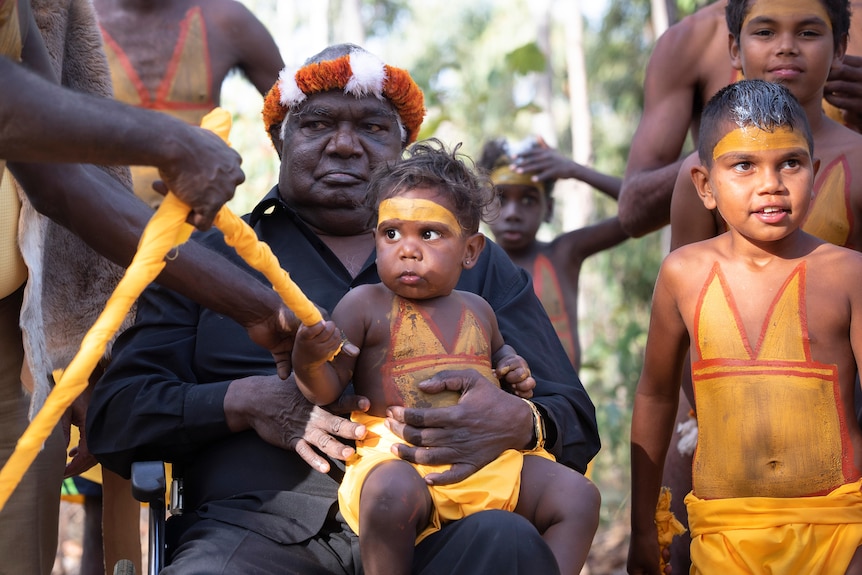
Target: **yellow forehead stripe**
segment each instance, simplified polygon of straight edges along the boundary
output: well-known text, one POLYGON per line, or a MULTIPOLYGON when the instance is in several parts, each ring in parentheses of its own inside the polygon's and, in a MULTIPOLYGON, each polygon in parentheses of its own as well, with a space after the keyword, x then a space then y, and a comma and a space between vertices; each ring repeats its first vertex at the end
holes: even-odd
POLYGON ((418 198, 394 197, 381 201, 378 212, 378 224, 387 220, 415 221, 434 222, 442 224, 449 228, 454 235, 460 235, 462 231, 461 227, 453 213, 439 204, 430 200, 418 198))
POLYGON ((779 3, 772 0, 761 0, 753 3, 749 12, 742 23, 743 29, 753 18, 764 17, 771 18, 791 16, 805 16, 814 15, 822 19, 831 31, 832 27, 832 22, 822 3, 818 0, 783 0, 779 3))
POLYGON ((717 160, 722 155, 733 152, 747 152, 795 148, 809 149, 808 140, 798 131, 782 127, 770 132, 761 130, 755 127, 747 126, 729 131, 715 146, 713 150, 713 160, 717 160))
POLYGON ((527 173, 519 173, 513 170, 507 164, 494 169, 490 176, 491 180, 494 185, 522 185, 532 187, 537 189, 544 194, 545 188, 543 183, 532 180, 532 175, 527 173))

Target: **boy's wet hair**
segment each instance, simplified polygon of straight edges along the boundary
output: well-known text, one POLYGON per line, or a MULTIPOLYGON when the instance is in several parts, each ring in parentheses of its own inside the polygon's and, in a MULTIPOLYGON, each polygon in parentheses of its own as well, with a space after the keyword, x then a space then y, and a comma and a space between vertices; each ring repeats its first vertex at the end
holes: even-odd
MULTIPOLYGON (((496 138, 487 141, 483 146, 477 165, 482 171, 489 175, 497 168, 511 164, 517 154, 512 152, 510 143, 504 138, 496 138)), ((542 181, 544 194, 550 201, 556 180, 552 179, 542 181)))
POLYGON ((806 114, 797 100, 785 86, 761 80, 743 80, 724 87, 709 100, 701 116, 698 150, 698 154, 702 164, 708 167, 712 165, 714 148, 720 139, 730 130, 740 127, 755 127, 764 131, 771 132, 779 128, 786 128, 803 131, 809 146, 809 152, 813 154, 813 138, 806 114))
MULTIPOLYGON (((849 33, 851 13, 850 0, 819 0, 828 14, 832 28, 834 46, 835 50, 845 41, 849 33)), ((728 30, 738 45, 742 26, 751 6, 752 0, 728 0, 725 11, 728 30)))
POLYGON ((498 209, 499 203, 494 189, 489 179, 472 168, 473 161, 459 151, 461 143, 450 151, 438 139, 432 138, 411 145, 400 160, 380 164, 372 173, 365 202, 371 213, 370 226, 376 228, 379 204, 385 199, 396 196, 405 191, 420 188, 433 188, 450 199, 454 207, 454 214, 463 230, 470 234, 478 232, 480 223, 484 217, 492 215, 493 210, 498 209))

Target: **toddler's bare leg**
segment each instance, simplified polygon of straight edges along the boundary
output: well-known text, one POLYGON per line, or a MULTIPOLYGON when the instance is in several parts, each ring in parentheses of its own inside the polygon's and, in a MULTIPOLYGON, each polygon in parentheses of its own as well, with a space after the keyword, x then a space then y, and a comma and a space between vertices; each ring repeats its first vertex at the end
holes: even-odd
POLYGON ((389 575, 409 575, 411 571, 416 535, 428 525, 431 508, 431 501, 427 486, 416 470, 407 461, 386 461, 376 467, 367 475, 361 490, 359 510, 360 531, 359 536, 362 561, 366 575, 384 574, 389 575))
POLYGON ((562 574, 578 575, 586 560, 599 522, 600 495, 598 489, 581 474, 560 464, 538 456, 525 456, 521 477, 521 485, 519 501, 515 511, 531 521, 542 535, 556 558, 562 574))

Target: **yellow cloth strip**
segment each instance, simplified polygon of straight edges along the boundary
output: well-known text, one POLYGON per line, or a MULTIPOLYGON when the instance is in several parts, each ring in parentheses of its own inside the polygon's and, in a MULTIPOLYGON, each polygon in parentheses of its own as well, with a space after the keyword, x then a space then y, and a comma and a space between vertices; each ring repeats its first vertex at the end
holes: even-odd
POLYGON ((225 207, 218 212, 214 221, 215 225, 224 233, 226 243, 235 248, 238 254, 250 265, 265 275, 272 284, 274 289, 302 323, 308 326, 315 325, 323 320, 321 313, 290 278, 288 272, 281 268, 279 262, 266 243, 259 241, 253 229, 234 213, 225 207))
POLYGON ((163 269, 167 252, 189 237, 192 227, 184 222, 189 209, 174 196, 169 195, 144 230, 138 252, 95 323, 84 337, 79 351, 75 356, 18 442, 14 451, 0 472, 0 510, 2 508, 39 452, 44 442, 73 401, 86 389, 90 375, 105 351, 108 342, 116 332, 139 295, 163 269))
POLYGON ((826 495, 794 498, 770 497, 746 497, 706 500, 689 493, 685 499, 692 539, 691 545, 692 575, 719 573, 758 575, 785 574, 844 573, 862 541, 862 479, 839 487, 826 495))
POLYGON ((685 528, 678 520, 670 509, 672 497, 672 493, 668 487, 662 486, 660 492, 654 519, 657 529, 658 540, 660 551, 660 572, 664 574, 666 565, 662 552, 670 547, 674 536, 680 535, 686 532, 685 528))
MULTIPOLYGON (((73 401, 86 389, 90 375, 133 304, 142 292, 159 274, 165 265, 165 257, 171 250, 188 240, 194 228, 185 222, 191 209, 170 192, 144 230, 137 253, 96 322, 84 337, 79 350, 18 442, 14 451, 0 472, 0 507, 1 511, 40 450, 45 441, 73 401)), ((268 246, 258 241, 255 232, 224 205, 216 216, 215 225, 225 233, 227 243, 235 247, 240 255, 269 279, 288 307, 307 325, 314 325, 322 320, 321 314, 281 268, 268 246)), ((218 108, 204 118, 201 126, 216 133, 226 141, 230 126, 230 113, 218 108)))

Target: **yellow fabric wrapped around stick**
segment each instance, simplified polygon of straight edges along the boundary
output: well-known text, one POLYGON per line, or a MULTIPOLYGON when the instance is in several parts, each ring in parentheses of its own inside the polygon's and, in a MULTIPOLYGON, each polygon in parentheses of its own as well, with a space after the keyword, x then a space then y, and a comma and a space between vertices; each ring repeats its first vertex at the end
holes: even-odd
POLYGON ((658 540, 660 552, 660 572, 664 574, 667 564, 664 558, 664 551, 668 549, 672 543, 673 537, 680 535, 686 532, 685 528, 674 515, 670 508, 672 499, 672 493, 668 487, 662 486, 660 492, 654 519, 657 529, 658 540))
MULTIPOLYGON (((41 408, 18 441, 14 451, 0 472, 0 511, 39 452, 44 442, 68 408, 86 388, 92 371, 104 354, 107 344, 119 328, 131 307, 145 288, 157 277, 165 265, 165 257, 172 250, 189 239, 194 227, 185 222, 191 209, 170 192, 144 230, 136 255, 95 323, 84 337, 80 349, 63 373, 41 408)), ((313 325, 323 320, 321 313, 282 269, 269 247, 258 240, 253 230, 239 217, 224 205, 213 222, 225 235, 225 240, 253 267, 264 274, 285 303, 305 325, 313 325)), ((217 107, 203 119, 201 126, 219 135, 226 143, 231 123, 230 113, 217 107)))

